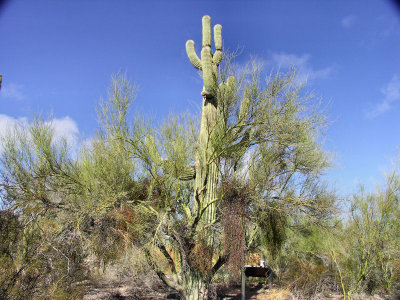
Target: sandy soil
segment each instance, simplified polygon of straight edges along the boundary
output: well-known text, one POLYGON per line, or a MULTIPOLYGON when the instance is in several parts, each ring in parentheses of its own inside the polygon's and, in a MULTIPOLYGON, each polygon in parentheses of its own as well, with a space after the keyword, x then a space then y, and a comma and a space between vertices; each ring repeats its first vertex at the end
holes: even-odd
MULTIPOLYGON (((179 299, 179 295, 161 284, 151 284, 143 282, 134 284, 127 282, 117 284, 108 282, 100 282, 97 284, 90 284, 87 292, 82 300, 114 300, 112 299, 138 300, 179 299)), ((311 299, 309 298, 297 297, 288 290, 277 288, 266 289, 260 284, 256 285, 246 285, 245 299, 258 300, 290 300, 311 299)), ((241 300, 241 291, 239 286, 233 287, 224 287, 220 286, 215 289, 216 299, 227 300, 241 300)), ((384 298, 377 296, 353 295, 352 300, 400 300, 398 297, 390 297, 384 298)), ((343 296, 338 294, 329 294, 325 295, 316 295, 311 298, 312 300, 336 300, 343 299, 343 296)))

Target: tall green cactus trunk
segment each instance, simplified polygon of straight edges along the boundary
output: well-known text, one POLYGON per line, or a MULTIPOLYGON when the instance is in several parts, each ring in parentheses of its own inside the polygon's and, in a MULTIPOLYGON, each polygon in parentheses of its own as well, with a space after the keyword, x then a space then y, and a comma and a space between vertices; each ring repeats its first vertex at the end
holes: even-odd
MULTIPOLYGON (((217 171, 217 161, 211 161, 211 157, 213 153, 212 129, 216 125, 217 111, 216 106, 205 98, 203 98, 203 104, 200 129, 198 140, 198 147, 196 155, 196 176, 194 188, 195 192, 194 198, 198 198, 195 203, 201 205, 200 209, 205 208, 203 221, 209 223, 213 221, 215 213, 214 210, 215 204, 211 202, 216 199, 217 171)), ((198 209, 198 207, 194 207, 194 209, 198 209)))
MULTIPOLYGON (((214 54, 211 53, 211 28, 209 16, 204 16, 202 20, 202 41, 201 60, 197 55, 195 51, 194 44, 192 40, 187 41, 186 48, 188 56, 193 66, 202 72, 203 76, 202 105, 201 121, 195 156, 195 164, 194 169, 188 168, 184 175, 178 177, 183 180, 189 180, 194 178, 194 187, 193 204, 191 210, 192 216, 195 216, 191 228, 197 232, 202 231, 202 236, 205 234, 206 247, 211 251, 210 261, 204 261, 205 264, 212 264, 213 232, 209 225, 215 221, 216 217, 216 206, 219 158, 215 153, 215 137, 216 127, 221 120, 219 120, 218 99, 218 67, 222 58, 222 38, 221 33, 222 29, 221 25, 214 26, 214 41, 216 50, 214 54)), ((197 300, 208 299, 208 291, 212 276, 211 270, 205 271, 196 266, 189 263, 182 275, 180 284, 182 288, 180 291, 184 299, 197 300)), ((199 235, 194 234, 195 238, 196 240, 199 235)), ((184 253, 185 257, 191 253, 184 253)))
MULTIPOLYGON (((215 220, 216 212, 216 208, 215 204, 218 179, 218 167, 219 161, 212 157, 214 153, 214 145, 213 132, 217 123, 218 111, 217 113, 218 106, 217 95, 218 85, 217 81, 218 75, 218 67, 222 58, 222 37, 221 33, 222 29, 222 25, 215 25, 214 32, 215 53, 211 55, 211 28, 209 16, 204 16, 202 20, 202 42, 201 61, 197 55, 194 48, 194 42, 191 40, 187 41, 186 48, 188 56, 193 66, 202 72, 204 85, 201 94, 203 98, 200 130, 198 140, 195 166, 196 170, 196 174, 194 186, 194 198, 193 213, 204 210, 201 221, 205 224, 210 224, 215 220)), ((212 235, 208 241, 212 243, 212 235)))

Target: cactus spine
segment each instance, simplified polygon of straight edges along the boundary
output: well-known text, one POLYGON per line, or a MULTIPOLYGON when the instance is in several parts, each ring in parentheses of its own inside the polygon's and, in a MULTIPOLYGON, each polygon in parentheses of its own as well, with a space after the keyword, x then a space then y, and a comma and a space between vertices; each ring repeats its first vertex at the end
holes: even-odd
POLYGON ((202 41, 201 60, 196 54, 193 40, 186 41, 186 49, 189 60, 196 69, 202 71, 203 83, 203 89, 201 93, 203 100, 200 130, 198 140, 195 167, 195 184, 194 182, 195 198, 193 209, 194 213, 204 211, 202 221, 209 225, 215 220, 216 208, 215 202, 218 179, 218 161, 212 157, 214 150, 213 131, 218 121, 217 98, 218 85, 217 81, 218 75, 218 67, 222 59, 222 25, 214 25, 214 35, 215 53, 211 54, 211 22, 210 17, 206 15, 202 19, 202 41))

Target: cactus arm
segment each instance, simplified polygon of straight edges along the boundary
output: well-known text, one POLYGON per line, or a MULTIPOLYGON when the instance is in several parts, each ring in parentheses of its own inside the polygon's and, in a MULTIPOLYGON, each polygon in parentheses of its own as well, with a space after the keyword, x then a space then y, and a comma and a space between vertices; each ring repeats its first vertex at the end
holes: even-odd
POLYGON ((234 94, 235 84, 235 79, 233 76, 229 76, 227 80, 225 82, 221 82, 219 85, 219 89, 220 95, 221 97, 219 101, 227 101, 227 99, 231 99, 232 98, 234 94))
POLYGON ((202 95, 208 98, 214 98, 215 94, 214 92, 215 88, 214 84, 215 78, 212 62, 211 47, 211 18, 207 15, 202 18, 202 42, 201 61, 203 69, 203 75, 204 89, 202 95))
POLYGON ((214 37, 215 49, 221 51, 222 49, 222 26, 219 24, 218 24, 214 26, 214 37))
POLYGON ((213 62, 216 66, 220 66, 219 65, 221 61, 223 56, 222 51, 218 50, 214 53, 213 58, 213 62))
POLYGON ((234 76, 229 76, 227 80, 227 84, 229 88, 230 92, 231 90, 232 92, 235 87, 236 81, 234 76))
POLYGON ((215 52, 213 56, 213 63, 218 67, 222 59, 222 35, 222 26, 218 24, 214 26, 214 42, 216 51, 215 52))
POLYGON ((196 174, 195 167, 196 166, 185 166, 180 175, 178 178, 183 181, 186 181, 194 179, 196 174))
POLYGON ((210 16, 206 15, 202 17, 202 46, 205 47, 211 47, 211 20, 210 16))
POLYGON ((246 119, 247 119, 248 109, 250 104, 250 100, 248 97, 244 97, 241 102, 238 119, 238 121, 240 124, 245 123, 246 119))
POLYGON ((211 50, 209 46, 203 48, 201 52, 201 58, 203 69, 203 76, 204 90, 202 94, 204 96, 207 98, 213 98, 215 93, 214 94, 215 88, 215 76, 213 70, 212 61, 211 50))
POLYGON ((227 80, 226 85, 227 92, 229 97, 233 97, 236 83, 235 77, 233 76, 229 76, 227 80))
POLYGON ((195 51, 194 42, 193 40, 188 40, 186 43, 186 51, 189 59, 192 64, 196 69, 201 70, 202 70, 202 65, 200 60, 195 51))

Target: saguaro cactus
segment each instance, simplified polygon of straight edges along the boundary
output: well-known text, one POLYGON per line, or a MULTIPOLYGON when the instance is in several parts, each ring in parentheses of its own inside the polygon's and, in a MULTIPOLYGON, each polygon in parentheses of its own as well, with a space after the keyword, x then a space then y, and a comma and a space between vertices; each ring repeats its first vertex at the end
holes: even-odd
MULTIPOLYGON (((181 203, 187 222, 185 227, 177 226, 178 231, 173 230, 166 234, 172 238, 164 245, 159 245, 160 250, 170 263, 172 273, 176 275, 172 281, 158 270, 159 277, 167 284, 180 292, 184 299, 207 299, 209 285, 215 273, 226 262, 227 256, 218 252, 218 260, 214 262, 216 245, 214 241, 215 234, 213 225, 216 220, 216 212, 218 177, 218 168, 220 164, 220 158, 233 131, 231 129, 227 134, 227 106, 233 98, 235 83, 234 77, 229 77, 226 82, 218 83, 218 68, 222 59, 222 25, 214 25, 214 35, 215 53, 211 53, 211 21, 209 16, 204 16, 202 20, 202 41, 201 60, 196 53, 194 43, 191 39, 185 43, 188 57, 193 66, 202 73, 203 78, 201 123, 196 145, 195 158, 195 164, 188 166, 178 165, 175 161, 164 159, 158 153, 154 138, 148 135, 144 142, 151 160, 155 163, 156 167, 161 167, 164 173, 181 180, 194 180, 194 193, 192 201, 181 203), (167 251, 167 247, 174 247, 179 254, 179 260, 174 260, 167 251)), ((149 250, 148 252, 149 261, 157 266, 149 250)))
POLYGON ((195 52, 194 41, 189 39, 186 43, 187 54, 192 65, 197 69, 203 72, 203 77, 204 87, 201 95, 207 99, 216 99, 217 79, 217 69, 222 59, 222 26, 218 24, 214 26, 214 34, 215 52, 212 56, 211 51, 211 18, 207 15, 202 18, 202 42, 201 61, 195 52))
POLYGON ((217 112, 218 103, 217 99, 218 83, 218 67, 222 59, 222 26, 218 24, 214 26, 214 32, 215 54, 211 53, 211 18, 207 15, 202 18, 202 41, 201 60, 197 55, 195 51, 194 41, 190 40, 186 41, 186 49, 189 60, 196 69, 202 71, 203 83, 204 85, 201 94, 203 98, 201 122, 198 140, 195 167, 195 182, 194 186, 195 194, 195 198, 193 212, 202 214, 202 220, 209 225, 215 218, 215 212, 216 190, 218 180, 217 171, 218 161, 212 157, 214 150, 213 132, 217 123, 218 111, 217 112))

